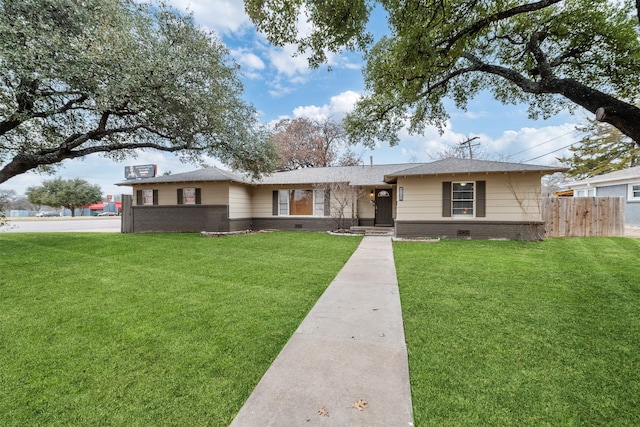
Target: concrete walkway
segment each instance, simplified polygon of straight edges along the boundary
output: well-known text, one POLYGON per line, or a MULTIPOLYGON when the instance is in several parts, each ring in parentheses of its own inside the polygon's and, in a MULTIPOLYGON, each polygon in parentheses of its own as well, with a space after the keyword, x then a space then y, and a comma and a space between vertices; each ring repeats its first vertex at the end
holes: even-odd
POLYGON ((315 426, 413 426, 407 355, 391 238, 387 236, 367 236, 315 305, 263 377, 232 423, 233 427, 277 426, 282 427, 315 426))

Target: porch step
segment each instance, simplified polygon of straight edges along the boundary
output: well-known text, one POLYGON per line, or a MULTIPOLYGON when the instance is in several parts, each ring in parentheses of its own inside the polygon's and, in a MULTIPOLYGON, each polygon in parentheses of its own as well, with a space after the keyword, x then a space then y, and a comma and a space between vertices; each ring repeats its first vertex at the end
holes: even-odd
POLYGON ((371 226, 353 226, 349 228, 353 234, 361 234, 369 236, 395 236, 395 227, 371 226))

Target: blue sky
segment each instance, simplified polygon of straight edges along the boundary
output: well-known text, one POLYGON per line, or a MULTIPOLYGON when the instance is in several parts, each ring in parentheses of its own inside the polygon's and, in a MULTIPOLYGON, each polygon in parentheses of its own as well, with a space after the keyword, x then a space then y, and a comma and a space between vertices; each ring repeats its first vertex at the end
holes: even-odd
MULTIPOLYGON (((292 57, 296 47, 278 48, 270 45, 262 34, 258 34, 246 15, 242 0, 168 0, 169 4, 184 13, 192 13, 198 25, 217 34, 229 48, 232 57, 240 64, 245 86, 245 99, 259 109, 263 123, 271 123, 281 118, 309 117, 314 118, 328 117, 340 119, 349 111, 364 89, 361 71, 362 62, 360 54, 352 53, 330 56, 331 72, 325 66, 315 70, 308 69, 305 56, 292 57)), ((576 115, 562 113, 547 120, 530 120, 527 116, 527 105, 503 105, 493 100, 489 94, 482 94, 470 102, 466 111, 449 108, 450 119, 442 136, 435 128, 429 129, 422 135, 410 135, 401 131, 401 143, 393 148, 384 143, 372 150, 354 147, 365 163, 369 163, 371 156, 376 164, 431 161, 437 153, 468 138, 478 136, 479 149, 487 154, 516 161, 547 165, 557 164, 556 157, 567 153, 567 149, 557 150, 579 141, 580 135, 575 129, 576 124, 584 124, 588 113, 580 110, 576 115)), ((118 163, 97 156, 65 161, 54 176, 31 173, 20 175, 0 185, 4 189, 12 189, 22 195, 28 186, 39 185, 45 180, 60 177, 67 179, 80 178, 101 186, 104 194, 130 193, 129 187, 118 187, 113 184, 124 180, 124 167, 133 164, 158 164, 159 173, 168 172, 177 173, 195 169, 193 165, 180 163, 175 156, 157 152, 142 152, 137 158, 118 163)), ((371 28, 378 37, 386 30, 386 24, 382 18, 371 23, 371 28)), ((221 166, 215 159, 208 159, 209 164, 221 166)))

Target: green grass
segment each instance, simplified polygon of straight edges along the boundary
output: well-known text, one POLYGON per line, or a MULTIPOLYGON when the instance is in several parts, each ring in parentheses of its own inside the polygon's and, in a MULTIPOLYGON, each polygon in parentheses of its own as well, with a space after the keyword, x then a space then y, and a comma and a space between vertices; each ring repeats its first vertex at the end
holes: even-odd
POLYGON ((592 238, 588 239, 550 239, 541 243, 470 241, 444 241, 436 244, 399 242, 394 245, 408 347, 412 394, 416 426, 542 425, 557 426, 597 425, 622 426, 640 426, 640 239, 592 238))
POLYGON ((5 426, 178 426, 228 425, 295 329, 352 253, 361 239, 338 237, 320 233, 279 233, 204 239, 194 234, 158 234, 142 235, 53 233, 49 234, 0 234, 0 425, 5 426))

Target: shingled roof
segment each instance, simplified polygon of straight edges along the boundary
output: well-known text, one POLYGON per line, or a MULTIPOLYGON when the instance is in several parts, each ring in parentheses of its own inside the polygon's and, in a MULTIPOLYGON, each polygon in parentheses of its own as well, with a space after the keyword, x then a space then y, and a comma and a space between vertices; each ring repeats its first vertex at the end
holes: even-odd
POLYGON ((346 182, 354 186, 370 186, 383 185, 393 182, 400 176, 433 175, 467 173, 532 172, 544 172, 551 173, 565 171, 569 168, 492 161, 449 158, 429 163, 414 163, 379 165, 365 165, 307 168, 277 172, 264 176, 258 180, 253 180, 247 175, 231 172, 214 167, 189 172, 143 179, 130 180, 117 184, 123 186, 141 184, 164 183, 228 181, 256 185, 319 184, 335 182, 346 182))
POLYGON ((163 183, 199 182, 228 181, 246 183, 250 183, 250 180, 244 175, 227 171, 216 167, 210 167, 208 168, 182 173, 167 175, 163 175, 151 178, 147 178, 128 180, 115 185, 123 186, 140 184, 163 183))
POLYGON ((513 172, 547 172, 551 173, 568 171, 567 167, 533 165, 520 163, 501 162, 495 161, 477 160, 454 158, 448 158, 428 163, 417 165, 411 168, 391 173, 387 176, 387 180, 400 176, 431 175, 473 173, 490 173, 513 172))
POLYGON ((586 179, 576 181, 569 184, 569 186, 585 185, 602 183, 606 183, 620 181, 625 181, 636 180, 640 179, 640 166, 636 166, 629 168, 625 169, 591 177, 586 179))
POLYGON ((264 177, 260 180, 253 183, 258 185, 281 184, 318 184, 336 182, 347 182, 351 185, 355 186, 374 185, 385 185, 384 177, 388 174, 414 166, 416 164, 391 164, 389 165, 367 165, 307 168, 288 171, 276 172, 270 175, 264 177))

